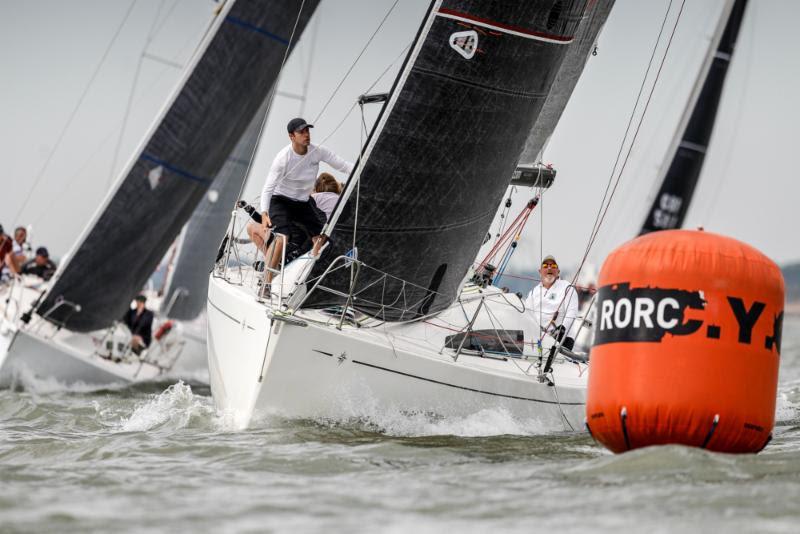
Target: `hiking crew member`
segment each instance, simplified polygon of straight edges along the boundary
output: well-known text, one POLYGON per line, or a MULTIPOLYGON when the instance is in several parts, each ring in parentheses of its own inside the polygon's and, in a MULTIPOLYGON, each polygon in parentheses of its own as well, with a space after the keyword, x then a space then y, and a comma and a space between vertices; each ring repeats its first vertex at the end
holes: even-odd
POLYGON ((554 257, 549 255, 543 259, 539 272, 541 281, 528 295, 525 301, 526 308, 530 310, 541 327, 555 336, 560 341, 565 334, 564 347, 571 349, 574 345, 574 340, 571 336, 570 329, 579 312, 578 307, 578 296, 573 286, 568 282, 559 278, 560 270, 554 257))
POLYGON ((290 120, 287 126, 290 143, 275 156, 262 191, 260 209, 262 217, 261 225, 252 222, 247 225, 247 232, 251 239, 267 255, 269 268, 276 269, 280 261, 283 250, 283 239, 275 239, 275 243, 268 255, 265 244, 270 226, 275 233, 286 235, 289 240, 286 253, 287 261, 299 256, 305 239, 301 239, 291 229, 292 224, 301 227, 308 236, 315 237, 321 233, 324 222, 310 202, 310 195, 317 179, 320 162, 324 162, 339 171, 350 174, 353 164, 339 157, 326 147, 319 145, 312 145, 310 141, 310 126, 302 117, 290 120))

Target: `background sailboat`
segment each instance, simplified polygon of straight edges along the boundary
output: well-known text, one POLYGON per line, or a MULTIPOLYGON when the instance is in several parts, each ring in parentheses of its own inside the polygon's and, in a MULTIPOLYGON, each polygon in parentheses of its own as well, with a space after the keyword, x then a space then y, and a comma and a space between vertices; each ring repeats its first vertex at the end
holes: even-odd
POLYGON ((687 213, 697 184, 700 178, 705 157, 714 128, 716 116, 722 96, 726 77, 734 51, 748 0, 735 0, 720 38, 713 40, 706 62, 689 99, 670 151, 671 158, 660 179, 660 186, 640 231, 640 235, 654 231, 681 228, 687 213), (714 48, 714 41, 719 42, 714 48))
POLYGON ((274 0, 242 0, 222 5, 212 27, 179 86, 123 173, 121 178, 58 271, 52 283, 34 305, 36 320, 15 329, 3 370, 15 359, 44 373, 58 368, 50 359, 63 356, 77 367, 66 379, 83 379, 88 382, 123 378, 111 368, 95 372, 91 341, 81 341, 70 348, 71 335, 106 329, 120 318, 185 224, 272 88, 283 61, 316 7, 315 1, 285 3, 274 0))

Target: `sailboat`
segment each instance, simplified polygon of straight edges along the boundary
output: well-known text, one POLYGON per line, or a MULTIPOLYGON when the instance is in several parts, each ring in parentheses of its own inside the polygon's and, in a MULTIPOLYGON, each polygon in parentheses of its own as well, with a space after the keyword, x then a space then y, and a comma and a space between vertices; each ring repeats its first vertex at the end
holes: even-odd
POLYGON ((664 168, 659 180, 660 186, 641 228, 639 235, 655 231, 682 228, 692 197, 700 176, 712 133, 727 73, 732 57, 745 11, 747 0, 736 0, 732 8, 728 6, 729 11, 723 33, 716 32, 699 77, 693 89, 668 153, 672 155, 669 165, 664 168))
POLYGON ((0 333, 0 384, 9 385, 20 371, 42 378, 53 378, 62 383, 107 384, 157 378, 169 369, 181 347, 167 337, 155 340, 142 356, 131 353, 128 333, 117 323, 189 218, 273 87, 283 62, 317 6, 317 1, 239 0, 223 2, 176 89, 97 212, 48 285, 34 284, 22 279, 6 290, 0 333))
POLYGON ((490 285, 485 275, 469 272, 521 153, 524 140, 512 133, 532 130, 580 24, 587 3, 583 1, 549 1, 501 4, 473 1, 436 0, 431 5, 343 193, 323 232, 331 238, 319 256, 305 255, 284 266, 272 281, 237 262, 234 266, 226 259, 243 254, 233 238, 243 222, 232 220, 228 250, 210 277, 208 299, 209 378, 216 407, 243 428, 262 413, 277 412, 290 417, 345 418, 388 410, 444 416, 473 414, 485 409, 500 408, 518 417, 564 428, 577 428, 583 421, 587 368, 557 357, 555 340, 540 337, 540 326, 518 298, 490 285))
MULTIPOLYGON (((723 91, 728 68, 732 59, 748 0, 736 0, 731 4, 727 4, 723 10, 717 27, 709 43, 709 47, 695 83, 691 91, 668 152, 671 156, 658 177, 659 189, 640 229, 639 235, 662 230, 681 228, 700 177, 705 157, 710 141, 723 91)), ((586 351, 592 345, 593 333, 591 326, 596 313, 589 300, 589 305, 581 314, 588 317, 589 327, 580 330, 576 344, 586 351)))

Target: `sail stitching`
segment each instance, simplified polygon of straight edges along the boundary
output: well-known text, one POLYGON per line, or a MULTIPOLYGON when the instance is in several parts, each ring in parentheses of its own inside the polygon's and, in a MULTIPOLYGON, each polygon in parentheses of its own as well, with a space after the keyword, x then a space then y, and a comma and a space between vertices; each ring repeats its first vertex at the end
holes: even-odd
POLYGON ((546 97, 547 92, 529 92, 498 88, 472 81, 466 80, 445 74, 422 67, 414 66, 413 71, 437 77, 451 81, 455 83, 476 88, 482 89, 496 93, 516 97, 521 97, 534 99, 546 97))
POLYGON ((233 24, 268 37, 286 46, 290 45, 289 41, 279 36, 241 19, 228 15, 225 20, 233 24))
POLYGON ((154 163, 182 177, 202 183, 210 183, 212 180, 208 178, 201 177, 190 173, 171 164, 165 161, 147 154, 143 153, 141 159, 154 163))

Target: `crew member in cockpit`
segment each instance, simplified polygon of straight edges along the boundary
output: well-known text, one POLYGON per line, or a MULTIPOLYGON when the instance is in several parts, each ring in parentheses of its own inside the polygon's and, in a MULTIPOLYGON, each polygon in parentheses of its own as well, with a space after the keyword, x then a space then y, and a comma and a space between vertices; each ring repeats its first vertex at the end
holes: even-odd
POLYGON ((568 281, 560 279, 560 270, 554 256, 548 255, 543 260, 539 270, 540 282, 528 295, 525 301, 526 309, 532 313, 540 326, 560 340, 564 337, 563 345, 570 350, 574 345, 574 340, 569 333, 574 321, 579 316, 578 295, 574 287, 568 281))

